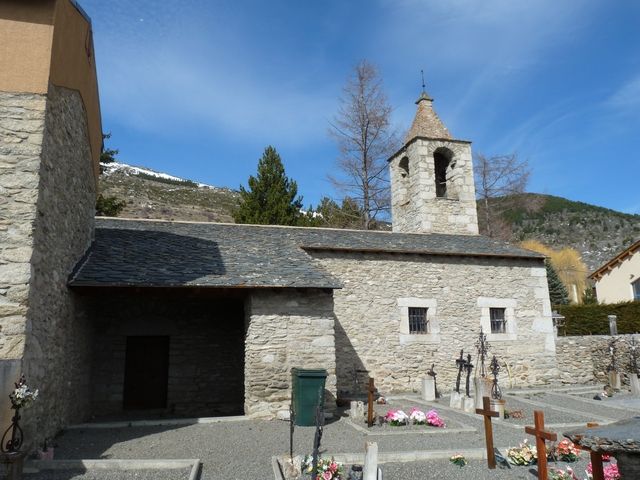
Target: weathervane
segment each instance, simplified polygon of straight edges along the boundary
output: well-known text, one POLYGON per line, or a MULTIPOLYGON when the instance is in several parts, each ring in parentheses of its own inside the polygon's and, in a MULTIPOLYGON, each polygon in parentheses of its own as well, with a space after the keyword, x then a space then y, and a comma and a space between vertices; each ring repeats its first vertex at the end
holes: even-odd
POLYGON ((425 90, 424 72, 421 68, 422 85, 422 93, 426 93, 425 90))

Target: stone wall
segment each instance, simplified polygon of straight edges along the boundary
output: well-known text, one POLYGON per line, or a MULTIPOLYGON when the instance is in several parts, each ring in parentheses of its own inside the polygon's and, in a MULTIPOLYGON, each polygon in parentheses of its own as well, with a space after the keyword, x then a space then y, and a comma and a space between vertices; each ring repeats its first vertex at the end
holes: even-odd
POLYGON ((97 291, 85 298, 85 310, 95 328, 92 369, 92 414, 98 416, 123 413, 123 390, 125 371, 127 336, 169 336, 169 369, 166 413, 181 416, 213 416, 243 413, 244 387, 243 375, 244 355, 244 317, 242 300, 231 301, 205 292, 197 293, 188 289, 170 292, 157 293, 150 291, 97 291))
MULTIPOLYGON (((609 349, 609 341, 614 337, 603 335, 594 335, 592 336, 561 336, 556 338, 556 350, 558 366, 560 373, 560 382, 567 384, 608 383, 606 371, 611 361, 609 349)), ((630 370, 629 342, 634 337, 640 342, 639 336, 629 335, 617 335, 616 349, 617 347, 616 360, 618 370, 621 374, 624 383, 629 384, 627 375, 630 370)))
POLYGON ((66 287, 67 277, 90 244, 95 203, 95 186, 83 103, 77 92, 51 86, 47 96, 20 94, 0 94, 0 120, 2 129, 0 185, 2 189, 0 287, 0 359, 23 358, 22 366, 30 385, 39 388, 41 399, 23 416, 28 438, 35 442, 54 434, 64 425, 83 418, 87 414, 89 377, 87 340, 89 333, 86 324, 74 315, 74 296, 66 287))
POLYGON ((322 266, 343 282, 345 288, 335 291, 337 388, 338 394, 363 393, 366 376, 357 370, 368 370, 383 393, 417 390, 428 368, 434 363, 441 389, 450 389, 456 376, 455 360, 463 348, 476 359, 474 347, 487 304, 511 308, 511 330, 508 334, 490 335, 491 351, 510 367, 503 372, 515 386, 538 385, 556 381, 558 374, 555 361, 553 332, 545 269, 541 261, 507 259, 380 254, 364 253, 314 252, 313 255, 322 266), (437 332, 428 335, 404 334, 401 325, 406 306, 428 305, 432 313, 432 326, 437 332))
POLYGON ((281 291, 270 290, 252 292, 247 308, 247 329, 245 361, 245 414, 270 417, 284 411, 288 412, 291 395, 291 367, 322 368, 328 371, 325 396, 327 410, 335 409, 336 380, 336 353, 334 345, 334 327, 333 298, 331 292, 314 290, 304 291, 289 290, 281 291))
POLYGON ((30 263, 33 246, 33 233, 34 223, 37 216, 36 203, 38 199, 38 186, 40 170, 40 158, 45 119, 46 95, 16 94, 0 92, 0 359, 21 359, 23 355, 29 284, 32 275, 30 263))
POLYGON ((392 201, 393 231, 405 233, 427 233, 478 234, 478 229, 472 159, 470 145, 465 142, 418 139, 410 144, 404 152, 396 156, 390 163, 390 170, 392 201), (434 155, 437 149, 445 149, 453 154, 447 173, 447 197, 436 198, 434 155), (404 160, 409 168, 404 170, 401 165, 404 160))

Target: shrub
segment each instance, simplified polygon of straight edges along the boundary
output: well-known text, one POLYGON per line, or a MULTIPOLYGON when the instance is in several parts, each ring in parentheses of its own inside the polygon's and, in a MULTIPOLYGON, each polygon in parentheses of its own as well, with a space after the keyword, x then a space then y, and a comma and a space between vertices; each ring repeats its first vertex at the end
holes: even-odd
POLYGON ((631 334, 640 332, 640 302, 633 301, 613 304, 566 305, 557 305, 553 307, 565 318, 565 328, 563 333, 566 335, 605 335, 609 334, 609 324, 607 320, 608 315, 617 315, 617 328, 619 334, 631 334))
POLYGON ((101 194, 97 197, 96 206, 96 215, 101 216, 107 216, 114 217, 118 215, 124 208, 126 206, 126 202, 122 200, 118 200, 117 197, 105 197, 101 194))

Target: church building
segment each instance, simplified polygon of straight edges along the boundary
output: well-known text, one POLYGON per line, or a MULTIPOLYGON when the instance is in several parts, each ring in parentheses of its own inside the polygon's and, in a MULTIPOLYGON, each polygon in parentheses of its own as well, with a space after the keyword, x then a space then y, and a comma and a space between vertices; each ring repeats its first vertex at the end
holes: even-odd
POLYGON ((367 375, 384 394, 415 390, 433 363, 442 389, 450 387, 456 375, 455 360, 462 349, 475 355, 474 344, 482 327, 496 355, 509 365, 510 382, 519 386, 545 384, 558 379, 555 345, 543 256, 478 234, 471 142, 454 138, 433 110, 433 100, 424 91, 418 99, 415 118, 401 149, 389 159, 392 194, 392 232, 144 220, 94 217, 101 125, 90 21, 73 0, 44 0, 38 3, 9 1, 0 6, 0 40, 23 49, 14 58, 0 58, 0 87, 0 380, 4 389, 23 370, 32 385, 40 389, 40 399, 29 414, 38 424, 38 434, 50 436, 65 425, 107 415, 122 415, 132 411, 181 416, 210 416, 236 414, 270 418, 289 408, 292 367, 327 369, 327 398, 333 401, 363 392, 367 375))

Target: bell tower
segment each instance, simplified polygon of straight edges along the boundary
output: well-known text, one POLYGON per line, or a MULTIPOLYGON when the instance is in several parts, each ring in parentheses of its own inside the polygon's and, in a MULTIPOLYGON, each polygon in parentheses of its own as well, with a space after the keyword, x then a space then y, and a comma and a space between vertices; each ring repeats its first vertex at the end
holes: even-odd
POLYGON ((478 235, 478 228, 471 148, 470 141, 454 139, 433 109, 433 100, 424 90, 417 101, 417 111, 412 125, 404 141, 404 145, 389 161, 390 171, 393 232, 405 233, 432 233, 478 235))

